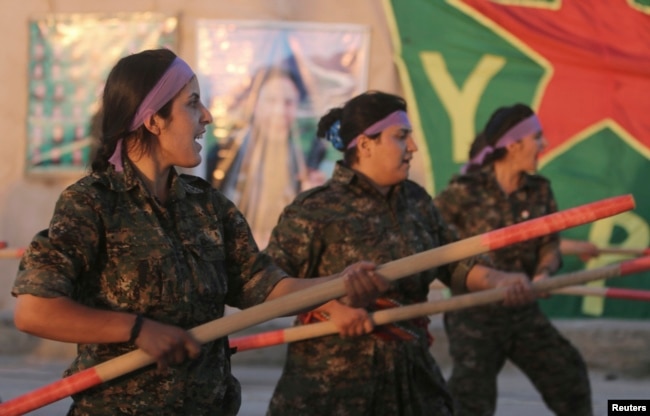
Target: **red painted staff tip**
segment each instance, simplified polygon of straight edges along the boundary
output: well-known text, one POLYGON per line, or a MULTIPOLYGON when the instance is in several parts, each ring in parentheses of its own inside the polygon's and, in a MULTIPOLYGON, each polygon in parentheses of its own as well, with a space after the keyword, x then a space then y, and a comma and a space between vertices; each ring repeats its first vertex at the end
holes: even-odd
POLYGON ((236 348, 238 352, 244 351, 252 349, 261 348, 284 343, 284 329, 272 331, 236 338, 229 340, 230 348, 236 348))
POLYGON ((638 273, 650 270, 650 256, 646 256, 626 261, 620 263, 620 271, 621 275, 626 275, 631 274, 638 273))
POLYGON ((38 389, 0 404, 0 415, 5 416, 15 416, 22 415, 64 398, 102 383, 103 381, 97 372, 95 368, 89 368, 71 376, 67 377, 38 389))
POLYGON ((611 288, 607 288, 606 297, 611 298, 629 300, 646 301, 650 301, 650 291, 645 290, 641 290, 620 288, 613 288, 609 287, 611 288))
POLYGON ((591 222, 630 210, 636 206, 632 195, 624 195, 605 199, 561 211, 483 234, 481 238, 482 244, 491 250, 495 250, 513 244, 591 222))
POLYGON ((8 247, 7 246, 7 242, 3 241, 0 241, 0 249, 8 247))
POLYGON ((5 248, 0 247, 0 258, 11 259, 16 258, 14 259, 19 259, 22 257, 26 250, 26 248, 11 248, 3 247, 5 248))

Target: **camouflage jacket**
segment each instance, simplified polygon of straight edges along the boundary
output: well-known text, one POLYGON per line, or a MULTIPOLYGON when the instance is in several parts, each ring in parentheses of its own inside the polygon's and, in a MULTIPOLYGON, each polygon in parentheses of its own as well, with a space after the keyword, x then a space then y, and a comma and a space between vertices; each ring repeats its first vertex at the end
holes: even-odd
MULTIPOLYGON (((232 203, 202 179, 171 172, 169 201, 163 206, 151 196, 135 173, 130 163, 126 163, 123 175, 111 169, 104 173, 86 176, 65 190, 58 200, 49 228, 37 234, 22 259, 12 293, 51 297, 65 296, 92 308, 139 313, 148 318, 188 329, 223 316, 225 304, 243 308, 262 302, 275 284, 287 274, 273 265, 269 257, 259 252, 244 218, 232 203)), ((156 414, 160 415, 197 414, 232 414, 239 405, 239 385, 231 375, 227 338, 204 344, 201 357, 172 368, 166 374, 159 374, 151 367, 85 391, 75 397, 76 414, 156 414)), ((71 374, 134 350, 134 345, 126 343, 84 344, 78 346, 78 356, 66 373, 71 374)))
MULTIPOLYGON (((522 184, 516 191, 507 196, 501 189, 494 174, 493 165, 488 165, 479 171, 453 177, 445 190, 435 197, 434 203, 446 221, 457 233, 460 238, 466 238, 556 212, 557 206, 548 180, 538 175, 524 174, 522 184)), ((559 235, 554 233, 503 248, 489 253, 494 268, 506 271, 523 272, 531 277, 535 275, 539 260, 546 251, 555 251, 559 257, 559 235)))
MULTIPOLYGON (((422 187, 408 180, 394 187, 387 196, 383 196, 368 180, 339 163, 336 167, 331 180, 324 185, 302 193, 283 212, 265 251, 273 258, 277 265, 291 275, 303 278, 331 275, 342 271, 346 266, 361 260, 383 264, 455 241, 456 237, 445 224, 432 203, 432 199, 422 187)), ((430 283, 437 278, 447 285, 464 288, 466 276, 474 261, 452 263, 398 280, 386 295, 402 304, 426 301, 430 283)))
MULTIPOLYGON (((302 193, 284 210, 265 250, 279 266, 293 276, 307 278, 335 274, 356 261, 365 260, 383 264, 455 241, 455 237, 442 220, 432 203, 432 199, 422 187, 408 180, 392 188, 387 196, 382 195, 368 180, 338 162, 331 179, 324 185, 302 193)), ((435 363, 428 350, 426 326, 406 324, 405 329, 417 336, 408 341, 383 339, 375 333, 353 338, 344 338, 334 335, 290 344, 285 369, 272 400, 271 413, 280 415, 307 414, 315 408, 322 414, 358 414, 355 409, 364 408, 364 414, 412 414, 410 410, 415 403, 438 404, 447 401, 446 388, 435 363), (410 393, 398 397, 390 394, 402 390, 410 393), (411 371, 421 375, 417 382, 411 379, 411 371)), ((426 302, 430 283, 437 278, 449 285, 464 289, 466 276, 474 261, 469 260, 446 265, 397 280, 383 296, 403 305, 426 302)))

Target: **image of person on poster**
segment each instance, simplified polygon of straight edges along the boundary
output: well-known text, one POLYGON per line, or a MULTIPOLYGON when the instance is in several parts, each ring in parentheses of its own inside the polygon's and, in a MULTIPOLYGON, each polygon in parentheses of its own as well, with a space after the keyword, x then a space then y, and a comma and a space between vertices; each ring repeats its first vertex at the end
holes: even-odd
POLYGON ((323 183, 326 177, 318 170, 318 165, 323 156, 318 153, 318 142, 314 139, 310 148, 306 153, 301 145, 300 132, 297 121, 299 112, 309 107, 307 88, 294 65, 281 65, 262 68, 255 73, 249 87, 236 102, 246 122, 238 128, 222 143, 217 142, 208 152, 206 168, 206 178, 236 204, 248 219, 256 240, 261 247, 265 246, 283 208, 301 191, 323 183), (314 160, 309 164, 306 155, 311 155, 314 160))

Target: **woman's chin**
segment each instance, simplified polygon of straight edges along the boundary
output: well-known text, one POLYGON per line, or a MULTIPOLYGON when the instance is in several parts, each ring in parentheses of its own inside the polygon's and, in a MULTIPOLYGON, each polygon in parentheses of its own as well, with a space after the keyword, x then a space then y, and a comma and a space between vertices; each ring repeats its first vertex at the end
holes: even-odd
POLYGON ((192 168, 196 167, 200 164, 202 159, 200 155, 196 155, 193 159, 189 159, 185 162, 176 164, 176 166, 178 166, 184 168, 192 168))

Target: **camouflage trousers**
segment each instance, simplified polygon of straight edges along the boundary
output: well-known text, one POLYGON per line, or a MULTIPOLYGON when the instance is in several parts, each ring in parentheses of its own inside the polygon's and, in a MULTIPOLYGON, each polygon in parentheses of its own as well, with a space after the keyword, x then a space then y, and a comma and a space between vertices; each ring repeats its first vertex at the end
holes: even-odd
POLYGON ((446 314, 444 318, 445 328, 449 341, 450 354, 453 360, 453 370, 448 382, 457 416, 487 416, 495 413, 497 398, 497 376, 507 359, 517 366, 531 381, 542 397, 545 403, 557 416, 592 416, 591 390, 586 365, 577 349, 563 337, 536 305, 531 305, 521 308, 506 308, 493 305, 485 308, 475 308, 446 314))

